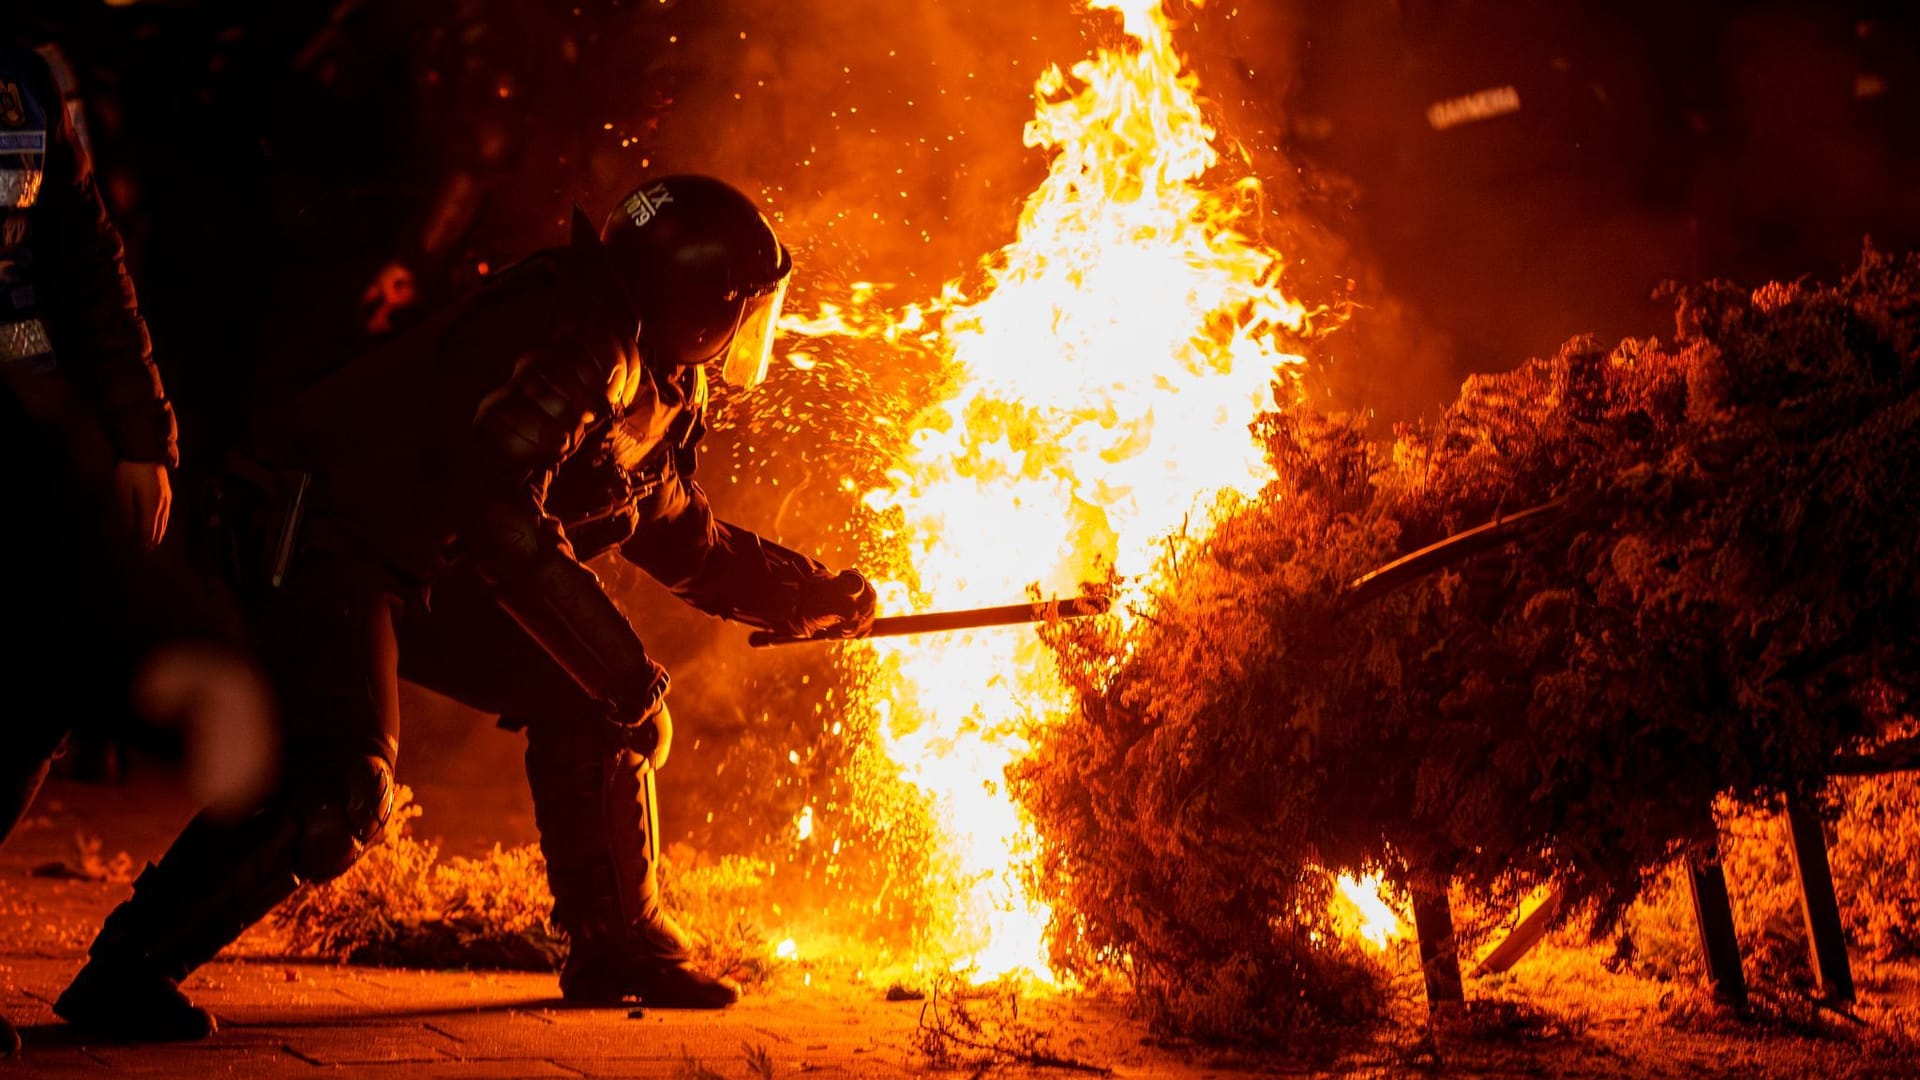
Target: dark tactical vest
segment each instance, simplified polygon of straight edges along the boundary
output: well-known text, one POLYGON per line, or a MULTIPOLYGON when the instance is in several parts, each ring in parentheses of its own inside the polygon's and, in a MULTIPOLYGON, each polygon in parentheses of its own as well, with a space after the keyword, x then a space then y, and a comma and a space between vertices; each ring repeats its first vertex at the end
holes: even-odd
POLYGON ((54 367, 52 345, 45 325, 38 316, 30 226, 32 210, 40 197, 50 136, 59 121, 61 106, 55 90, 46 84, 44 70, 28 66, 39 57, 19 47, 0 45, 0 362, 21 363, 43 370, 54 367))

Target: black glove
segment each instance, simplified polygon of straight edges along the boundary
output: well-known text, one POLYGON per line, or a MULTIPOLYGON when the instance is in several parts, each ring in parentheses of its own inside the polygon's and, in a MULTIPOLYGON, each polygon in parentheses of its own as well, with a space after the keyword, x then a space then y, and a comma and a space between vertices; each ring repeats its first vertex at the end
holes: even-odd
POLYGON ((848 569, 835 576, 813 578, 802 585, 796 603, 794 636, 818 639, 854 638, 862 636, 872 627, 875 617, 876 593, 870 583, 856 571, 848 569))

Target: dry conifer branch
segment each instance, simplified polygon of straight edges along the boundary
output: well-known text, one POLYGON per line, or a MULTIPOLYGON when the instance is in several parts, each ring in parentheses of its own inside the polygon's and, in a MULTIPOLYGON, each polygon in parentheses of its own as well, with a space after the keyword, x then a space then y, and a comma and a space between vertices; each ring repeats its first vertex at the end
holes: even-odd
POLYGON ((1112 1076, 1112 1069, 1059 1054, 1047 1046, 1047 1034, 1018 1020, 1016 1003, 1004 1000, 991 1008, 1007 1014, 982 1016, 955 999, 951 989, 936 985, 930 992, 919 1018, 918 1044, 932 1065, 942 1068, 971 1068, 977 1075, 995 1067, 1018 1066, 1055 1069, 1101 1076, 1112 1076))

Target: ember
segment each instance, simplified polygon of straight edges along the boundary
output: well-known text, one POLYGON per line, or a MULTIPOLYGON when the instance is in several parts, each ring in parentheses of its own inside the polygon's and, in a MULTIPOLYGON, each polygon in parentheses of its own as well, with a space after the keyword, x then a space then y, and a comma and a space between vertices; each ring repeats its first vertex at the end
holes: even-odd
MULTIPOLYGON (((1025 142, 1052 155, 1047 178, 1024 202, 1017 239, 984 262, 979 286, 955 282, 925 308, 832 310, 785 323, 796 337, 862 333, 891 341, 908 334, 945 357, 953 390, 914 420, 911 450, 865 501, 875 523, 875 547, 891 558, 896 572, 879 583, 884 611, 965 606, 1034 589, 1055 596, 1112 573, 1138 596, 1164 545, 1202 535, 1215 509, 1258 490, 1269 472, 1247 430, 1256 415, 1293 391, 1287 374, 1313 315, 1281 290, 1283 256, 1258 241, 1259 181, 1221 176, 1215 135, 1158 0, 1103 0, 1090 6, 1119 14, 1126 41, 1040 78, 1025 142)), ((1022 883, 1021 856, 1035 841, 1003 785, 1006 768, 1026 752, 1029 731, 1072 707, 1045 650, 1031 634, 995 632, 862 646, 855 661, 866 670, 860 707, 875 711, 888 752, 908 779, 930 792, 960 863, 952 886, 965 914, 951 948, 976 980, 1021 970, 1052 980, 1042 936, 1049 905, 1022 883)), ((1373 920, 1393 919, 1367 887, 1347 883, 1374 906, 1373 920)))
MULTIPOLYGON (((1328 891, 1315 865, 1358 873, 1385 865, 1414 897, 1424 953, 1452 932, 1445 881, 1466 885, 1467 905, 1511 913, 1550 884, 1563 898, 1546 918, 1609 936, 1651 879, 1685 854, 1696 891, 1753 889, 1714 867, 1716 798, 1808 805, 1846 753, 1898 736, 1911 698, 1911 502, 1916 380, 1912 307, 1920 262, 1873 254, 1841 285, 1685 289, 1675 344, 1630 341, 1609 352, 1586 338, 1508 374, 1473 378, 1447 415, 1386 445, 1365 437, 1355 420, 1281 407, 1261 423, 1281 479, 1174 562, 1137 633, 1075 625, 1051 632, 1082 709, 1042 735, 1014 782, 1051 841, 1040 856, 1077 922, 1054 936, 1075 969, 1123 959, 1168 1021, 1189 1030, 1244 1036, 1347 1013, 1361 966, 1326 940, 1328 891), (1569 503, 1545 532, 1514 532, 1509 549, 1430 568, 1419 583, 1353 608, 1350 584, 1362 572, 1513 505, 1538 507, 1559 494, 1569 503), (1840 583, 1856 573, 1882 583, 1868 590, 1840 583), (1885 637, 1856 628, 1899 625, 1885 637)), ((1728 998, 1739 994, 1734 917, 1695 897, 1700 924, 1724 927, 1727 945, 1708 959, 1728 998)), ((1460 996, 1460 977, 1423 955, 1429 1000, 1460 996)), ((1904 890, 1876 870, 1890 907, 1904 890)))
POLYGON ((207 1054, 134 1045, 208 1039, 238 1067, 653 1072, 722 1076, 700 1059, 743 1036, 733 1073, 1045 1070, 1401 1072, 1915 1074, 1920 1058, 1920 719, 1920 143, 1920 19, 1888 4, 1361 4, 1060 0, 1056 3, 408 0, 264 4, 0 3, 1 429, 12 531, 0 898, 0 1046, 37 1075, 114 1064, 160 1075, 204 1070, 207 1054))

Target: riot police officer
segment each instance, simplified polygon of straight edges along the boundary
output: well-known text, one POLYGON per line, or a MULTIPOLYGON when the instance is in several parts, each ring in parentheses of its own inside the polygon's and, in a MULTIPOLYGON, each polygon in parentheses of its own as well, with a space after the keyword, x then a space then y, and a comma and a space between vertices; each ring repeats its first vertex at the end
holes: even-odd
MULTIPOLYGON (((406 677, 502 717, 502 726, 527 733, 526 768, 555 904, 554 919, 574 943, 560 978, 564 997, 580 1003, 610 1002, 633 996, 658 1004, 717 1008, 737 998, 732 986, 684 971, 686 938, 661 906, 658 887, 659 825, 653 760, 625 750, 598 718, 595 704, 492 603, 478 578, 458 573, 436 584, 431 612, 400 623, 399 642, 406 677)), ((858 634, 871 622, 872 588, 853 570, 834 574, 816 560, 717 518, 694 476, 699 443, 706 431, 707 380, 720 341, 705 329, 733 321, 728 309, 699 310, 723 290, 682 277, 689 264, 669 251, 692 238, 631 226, 631 216, 616 217, 606 238, 630 264, 683 271, 648 281, 642 338, 657 362, 671 368, 676 405, 633 424, 607 424, 559 472, 548 489, 547 508, 563 522, 570 542, 583 562, 614 550, 702 612, 793 637, 858 634)), ((717 374, 731 385, 750 388, 762 378, 784 276, 756 312, 743 318, 717 374)), ((646 189, 657 199, 733 198, 695 178, 673 178, 646 189)))
MULTIPOLYGON (((722 1006, 734 998, 732 987, 691 970, 652 883, 654 838, 640 837, 638 859, 587 842, 579 852, 560 844, 562 819, 605 835, 624 826, 652 826, 651 778, 671 747, 666 674, 578 556, 553 502, 554 474, 603 455, 641 488, 663 441, 685 449, 707 372, 747 386, 763 376, 791 259, 747 197, 715 179, 674 175, 640 185, 597 232, 576 212, 572 240, 496 275, 468 301, 431 317, 302 394, 262 430, 261 456, 310 478, 297 540, 259 614, 259 648, 283 704, 287 768, 274 795, 238 826, 197 818, 102 927, 85 968, 55 1006, 64 1019, 124 1038, 195 1038, 213 1031, 213 1018, 181 994, 177 983, 305 882, 340 875, 379 837, 392 805, 392 770, 398 749, 397 680, 406 675, 486 708, 516 705, 487 683, 510 669, 433 663, 434 593, 464 581, 498 613, 492 628, 546 666, 513 678, 571 688, 562 706, 525 713, 531 771, 552 778, 541 813, 555 863, 556 919, 596 963, 570 962, 566 985, 575 998, 636 995, 653 1005, 722 1006)), ((657 517, 674 542, 639 554, 691 595, 738 552, 749 565, 757 547, 696 510, 657 517)), ((761 608, 794 628, 853 633, 872 615, 872 593, 857 576, 835 577, 810 567, 761 608)), ((638 525, 641 502, 629 485, 625 504, 638 525)))

